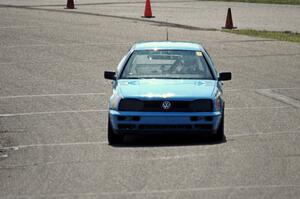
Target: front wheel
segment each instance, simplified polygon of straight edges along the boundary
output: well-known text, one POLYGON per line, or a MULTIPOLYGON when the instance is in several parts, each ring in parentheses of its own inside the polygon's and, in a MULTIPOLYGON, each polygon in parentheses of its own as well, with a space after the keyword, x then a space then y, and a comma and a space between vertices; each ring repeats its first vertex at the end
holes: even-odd
POLYGON ((122 144, 124 139, 124 135, 120 135, 115 133, 113 129, 109 118, 108 120, 108 125, 107 129, 108 141, 109 145, 111 145, 122 144))

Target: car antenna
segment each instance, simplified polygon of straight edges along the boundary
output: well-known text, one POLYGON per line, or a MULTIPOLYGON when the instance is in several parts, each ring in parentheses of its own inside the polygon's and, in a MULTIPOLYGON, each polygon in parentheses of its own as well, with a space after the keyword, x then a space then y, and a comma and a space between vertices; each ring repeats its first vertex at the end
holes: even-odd
POLYGON ((169 41, 169 37, 168 28, 166 28, 166 41, 169 41))

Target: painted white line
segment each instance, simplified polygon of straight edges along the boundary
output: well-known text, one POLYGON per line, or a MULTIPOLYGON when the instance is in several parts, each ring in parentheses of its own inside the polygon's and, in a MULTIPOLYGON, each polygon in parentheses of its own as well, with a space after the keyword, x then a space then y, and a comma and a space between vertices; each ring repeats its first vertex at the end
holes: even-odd
POLYGON ((7 158, 9 156, 6 154, 0 154, 0 158, 7 158))
MULTIPOLYGON (((73 96, 98 95, 105 95, 107 94, 103 92, 101 93, 68 93, 54 94, 56 93, 50 94, 46 94, 28 95, 24 95, 6 96, 0 96, 0 99, 5 99, 22 98, 27 98, 40 97, 44 97, 69 96, 73 96)), ((224 92, 228 92, 245 91, 250 91, 248 90, 257 91, 274 90, 300 90, 300 88, 273 88, 269 89, 234 89, 224 90, 224 92)))
POLYGON ((290 188, 299 189, 300 185, 288 184, 281 184, 283 185, 277 184, 265 185, 261 184, 263 185, 258 185, 230 186, 208 187, 183 188, 171 189, 159 189, 153 190, 131 191, 109 192, 95 192, 77 193, 73 193, 51 194, 47 194, 25 195, 7 195, 4 197, 11 198, 38 198, 59 197, 57 198, 64 197, 71 197, 81 196, 85 197, 90 196, 103 196, 124 195, 134 195, 155 194, 176 194, 182 192, 193 192, 208 191, 229 190, 255 189, 271 189, 286 188, 290 188))
MULTIPOLYGON (((17 65, 22 64, 20 65, 28 64, 26 65, 35 64, 62 64, 67 63, 66 61, 62 60, 61 61, 53 60, 49 61, 51 60, 37 61, 34 62, 26 61, 27 60, 20 62, 0 62, 0 65, 17 65)), ((98 63, 99 66, 99 63, 107 63, 107 61, 98 59, 97 61, 96 59, 90 60, 85 60, 79 59, 81 60, 75 60, 67 62, 70 63, 98 63)))
MULTIPOLYGON (((11 29, 15 28, 14 29, 20 28, 24 29, 22 28, 41 28, 41 26, 0 26, 0 29, 9 29, 13 28, 11 29)), ((51 26, 46 26, 49 27, 51 26)))
POLYGON ((257 93, 270 98, 284 103, 292 106, 298 108, 300 108, 300 101, 294 99, 284 95, 277 93, 274 92, 270 89, 261 89, 256 91, 257 93))
POLYGON ((69 96, 81 96, 98 95, 106 95, 106 93, 66 93, 58 94, 52 93, 54 94, 46 94, 30 95, 23 95, 7 96, 0 96, 0 99, 7 99, 22 98, 26 98, 43 97, 52 97, 69 96))
MULTIPOLYGON (((108 144, 108 142, 106 141, 100 141, 96 142, 84 142, 66 143, 58 143, 40 144, 22 145, 8 147, 4 147, 0 148, 2 150, 11 150, 15 151, 26 148, 46 147, 68 146, 88 145, 97 145, 108 144)), ((206 156, 203 154, 187 154, 183 155, 167 156, 151 157, 139 159, 136 158, 132 159, 116 159, 119 160, 123 161, 142 160, 164 160, 179 159, 188 158, 192 158, 202 156, 206 156)), ((54 164, 50 162, 48 163, 45 164, 54 164)))
MULTIPOLYGON (((107 112, 110 110, 106 109, 102 109, 98 110, 94 109, 95 110, 79 110, 61 111, 57 111, 39 112, 34 112, 18 113, 14 113, 0 114, 0 117, 8 117, 25 116, 32 116, 39 115, 56 114, 75 113, 79 113, 98 112, 107 112)), ((269 106, 271 107, 266 106, 263 106, 259 107, 248 107, 224 108, 227 110, 248 110, 273 109, 278 109, 291 108, 291 106, 279 106, 275 107, 269 106)))
POLYGON ((57 111, 41 112, 35 112, 19 113, 2 114, 0 114, 0 117, 7 117, 24 116, 30 116, 39 115, 52 114, 56 114, 73 113, 80 113, 97 112, 107 112, 108 110, 109 109, 106 109, 102 110, 78 110, 62 111, 57 111))
MULTIPOLYGON (((75 161, 55 162, 35 162, 28 164, 15 164, 2 167, 0 167, 0 169, 13 169, 29 167, 45 165, 55 165, 70 164, 70 163, 74 164, 83 163, 87 164, 88 163, 95 162, 104 161, 104 159, 100 160, 102 159, 98 160, 97 159, 95 160, 91 160, 83 161, 85 160, 79 161, 75 161)), ((127 162, 140 161, 155 161, 162 160, 160 161, 170 160, 174 159, 172 160, 187 158, 191 158, 207 156, 203 154, 189 154, 191 155, 186 155, 178 156, 180 155, 170 156, 155 157, 145 158, 131 158, 111 159, 108 160, 112 161, 123 161, 127 162)))
MULTIPOLYGON (((22 145, 7 147, 1 147, 0 149, 5 150, 17 150, 25 148, 45 147, 67 146, 86 145, 91 145, 108 144, 108 142, 106 141, 99 141, 97 142, 85 142, 65 143, 56 143, 40 144, 22 145)), ((297 134, 300 132, 300 128, 299 130, 275 131, 269 132, 244 133, 240 134, 238 134, 228 135, 228 138, 236 137, 251 136, 260 136, 271 135, 290 134, 297 134)), ((205 154, 187 154, 183 155, 167 156, 153 157, 141 159, 144 160, 166 160, 177 159, 190 158, 202 156, 205 156, 205 154)), ((127 160, 129 159, 125 159, 123 160, 127 160)))
POLYGON ((67 143, 57 143, 41 144, 36 144, 26 145, 22 145, 7 147, 3 147, 0 149, 5 150, 17 150, 25 148, 29 148, 42 147, 50 147, 63 146, 67 146, 84 145, 93 145, 104 144, 108 144, 108 142, 106 141, 99 141, 97 142, 83 142, 67 143))
MULTIPOLYGON (((85 142, 65 143, 56 143, 40 144, 22 145, 6 147, 0 147, 0 149, 5 150, 17 150, 25 148, 45 147, 67 146, 86 145, 93 145, 104 144, 108 144, 108 142, 106 141, 100 141, 96 142, 85 142)), ((262 132, 252 133, 238 134, 228 135, 229 138, 232 137, 253 136, 260 135, 268 135, 285 134, 298 133, 300 132, 300 128, 299 130, 278 131, 270 132, 262 132)), ((186 155, 166 156, 157 157, 149 158, 145 158, 145 160, 161 160, 178 159, 194 157, 203 156, 205 155, 193 154, 186 154, 186 155)))

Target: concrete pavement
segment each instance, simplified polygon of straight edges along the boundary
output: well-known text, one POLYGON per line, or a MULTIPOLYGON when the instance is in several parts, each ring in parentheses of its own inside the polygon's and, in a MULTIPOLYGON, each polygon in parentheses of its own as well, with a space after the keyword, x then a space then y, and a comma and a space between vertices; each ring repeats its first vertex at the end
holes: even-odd
MULTIPOLYGON (((300 135, 299 93, 300 85, 300 48, 299 44, 230 34, 217 31, 203 31, 184 28, 169 28, 170 39, 192 41, 202 43, 209 51, 220 71, 233 71, 233 81, 225 83, 226 115, 225 125, 227 142, 218 143, 199 137, 127 137, 126 144, 119 147, 112 147, 107 144, 106 132, 107 114, 107 101, 111 91, 111 83, 103 79, 103 70, 114 70, 118 62, 134 42, 145 40, 164 40, 166 27, 146 22, 94 15, 24 9, 9 7, 0 7, 0 143, 1 147, 0 160, 0 198, 152 198, 285 198, 298 199, 300 195, 300 158, 300 135)), ((39 1, 26 1, 29 6, 39 1)), ((93 9, 93 6, 86 6, 85 10, 93 9)), ((58 9, 54 6, 49 6, 53 9, 58 9)))

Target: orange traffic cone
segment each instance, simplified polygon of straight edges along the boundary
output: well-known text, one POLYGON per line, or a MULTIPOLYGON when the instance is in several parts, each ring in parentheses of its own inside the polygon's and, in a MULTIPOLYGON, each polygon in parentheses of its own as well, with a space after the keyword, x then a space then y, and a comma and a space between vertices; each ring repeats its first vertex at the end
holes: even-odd
POLYGON ((151 4, 150 0, 146 0, 144 14, 144 16, 142 17, 147 18, 152 18, 155 16, 152 16, 151 4))
POLYGON ((74 9, 75 8, 74 1, 75 0, 68 0, 67 3, 66 7, 64 8, 69 9, 74 9))
POLYGON ((238 27, 234 27, 233 24, 232 16, 231 12, 231 8, 228 8, 227 16, 225 24, 225 27, 221 27, 224 29, 235 29, 238 27))

